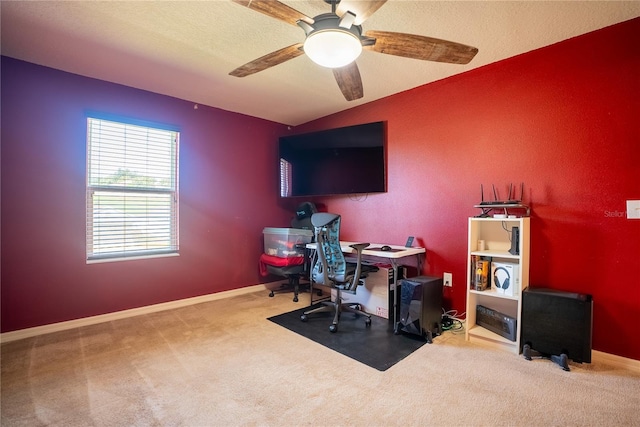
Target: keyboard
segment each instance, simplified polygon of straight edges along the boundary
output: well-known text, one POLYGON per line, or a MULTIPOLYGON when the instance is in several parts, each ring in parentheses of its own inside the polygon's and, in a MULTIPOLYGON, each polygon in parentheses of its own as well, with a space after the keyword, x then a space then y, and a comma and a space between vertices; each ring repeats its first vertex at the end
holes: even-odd
POLYGON ((516 341, 516 319, 507 315, 478 304, 476 307, 476 324, 477 324, 491 331, 512 341, 516 341))

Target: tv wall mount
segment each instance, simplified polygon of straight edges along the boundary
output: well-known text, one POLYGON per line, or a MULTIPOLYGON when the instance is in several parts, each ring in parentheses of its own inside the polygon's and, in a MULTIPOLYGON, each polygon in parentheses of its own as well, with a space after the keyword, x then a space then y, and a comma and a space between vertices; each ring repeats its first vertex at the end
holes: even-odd
POLYGON ((497 190, 493 184, 492 185, 494 200, 484 201, 484 192, 482 183, 481 185, 481 203, 474 205, 474 208, 482 209, 482 213, 475 216, 482 218, 491 216, 492 212, 496 215, 504 215, 504 219, 510 216, 510 211, 520 211, 520 217, 525 216, 530 216, 530 207, 522 203, 524 188, 524 183, 521 184, 520 199, 516 198, 514 189, 512 184, 509 185, 509 193, 507 199, 499 199, 497 190), (495 213, 494 211, 501 212, 503 213, 495 213))

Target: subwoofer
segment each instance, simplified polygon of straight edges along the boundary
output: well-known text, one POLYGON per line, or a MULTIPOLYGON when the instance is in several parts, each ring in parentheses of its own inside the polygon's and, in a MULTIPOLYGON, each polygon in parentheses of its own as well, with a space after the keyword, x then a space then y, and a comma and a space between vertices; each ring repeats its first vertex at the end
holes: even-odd
POLYGON ((521 345, 526 358, 525 346, 547 357, 563 355, 576 362, 591 362, 592 338, 592 315, 593 303, 591 295, 573 293, 550 289, 540 288, 527 288, 522 294, 521 345))

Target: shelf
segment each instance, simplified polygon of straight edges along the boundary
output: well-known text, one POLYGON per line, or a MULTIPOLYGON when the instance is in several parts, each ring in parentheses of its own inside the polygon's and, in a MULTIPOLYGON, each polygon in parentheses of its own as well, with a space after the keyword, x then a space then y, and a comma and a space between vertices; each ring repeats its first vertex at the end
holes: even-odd
POLYGON ((470 252, 471 255, 475 255, 479 256, 500 258, 511 259, 519 260, 521 255, 514 255, 507 251, 491 250, 485 250, 483 251, 474 251, 470 252))
POLYGON ((499 293, 494 289, 492 288, 487 290, 481 291, 473 290, 469 290, 470 293, 483 296, 497 298, 501 298, 509 300, 518 301, 520 297, 520 295, 508 295, 499 293))
MULTIPOLYGON (((529 283, 530 223, 530 217, 509 218, 474 217, 469 219, 468 227, 467 278, 467 324, 466 339, 499 348, 517 354, 520 349, 520 332, 522 297, 522 291, 528 287, 529 283), (513 282, 513 295, 498 293, 498 289, 492 285, 488 289, 483 291, 476 290, 470 286, 474 276, 475 260, 480 258, 494 262, 512 263, 517 264, 517 277, 509 277, 513 282), (517 340, 513 341, 476 324, 477 306, 481 305, 515 319, 517 340), (513 230, 516 226, 519 231, 517 243, 518 254, 514 255, 509 252, 513 246, 512 240, 513 230), (485 250, 477 250, 481 247, 485 250)), ((493 275, 489 273, 488 281, 492 281, 493 275)))
POLYGON ((490 341, 511 347, 517 348, 517 342, 512 341, 485 328, 478 325, 473 325, 468 331, 470 338, 477 338, 481 339, 485 341, 490 341))

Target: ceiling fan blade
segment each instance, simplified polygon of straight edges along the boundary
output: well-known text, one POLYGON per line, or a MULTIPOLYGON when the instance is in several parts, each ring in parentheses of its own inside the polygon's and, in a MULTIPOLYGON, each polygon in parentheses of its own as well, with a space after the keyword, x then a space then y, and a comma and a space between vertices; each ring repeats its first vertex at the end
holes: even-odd
POLYGON ((363 89, 361 77, 356 63, 355 61, 343 67, 332 69, 334 75, 339 87, 345 98, 348 101, 359 99, 363 97, 363 89))
POLYGON ((356 1, 348 1, 344 0, 339 3, 336 12, 339 16, 341 16, 348 11, 352 12, 357 16, 353 25, 360 25, 382 6, 386 3, 387 0, 370 0, 366 1, 362 0, 356 1))
POLYGON ((244 77, 259 72, 297 57, 305 53, 301 48, 303 43, 296 43, 296 44, 289 46, 263 56, 255 60, 241 66, 230 72, 229 75, 237 77, 244 77))
POLYGON ((381 53, 405 57, 422 60, 458 64, 466 64, 470 62, 478 52, 477 48, 449 41, 417 35, 374 30, 365 32, 366 37, 376 38, 376 42, 371 46, 363 46, 364 49, 371 50, 381 53))
POLYGON ((276 0, 232 0, 233 2, 264 14, 292 25, 297 26, 297 21, 301 20, 312 25, 315 21, 311 18, 289 6, 276 0))

